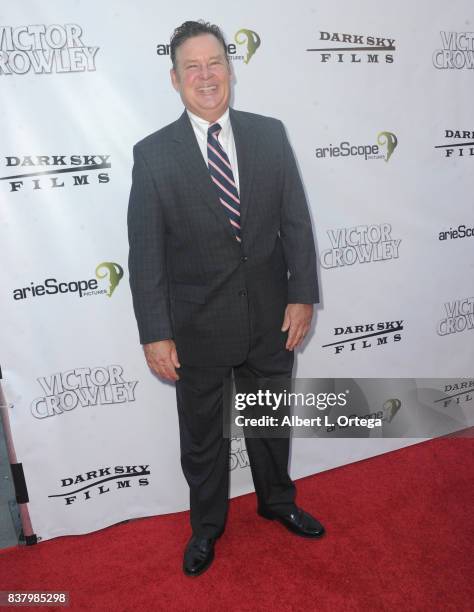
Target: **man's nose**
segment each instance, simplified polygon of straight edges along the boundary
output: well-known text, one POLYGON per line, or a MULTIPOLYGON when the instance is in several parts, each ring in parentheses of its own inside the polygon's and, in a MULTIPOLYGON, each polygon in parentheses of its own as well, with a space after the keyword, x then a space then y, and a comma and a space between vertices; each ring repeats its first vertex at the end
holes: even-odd
POLYGON ((211 71, 207 65, 201 65, 201 69, 200 74, 201 78, 206 79, 208 79, 211 75, 211 71))

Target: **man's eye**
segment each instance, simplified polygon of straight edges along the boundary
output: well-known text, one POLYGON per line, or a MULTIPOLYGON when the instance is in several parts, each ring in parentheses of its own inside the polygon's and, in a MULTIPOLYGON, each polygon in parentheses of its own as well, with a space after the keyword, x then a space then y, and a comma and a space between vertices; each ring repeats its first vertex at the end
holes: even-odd
POLYGON ((192 69, 197 67, 197 65, 195 64, 190 64, 192 65, 189 65, 185 68, 189 69, 192 69))

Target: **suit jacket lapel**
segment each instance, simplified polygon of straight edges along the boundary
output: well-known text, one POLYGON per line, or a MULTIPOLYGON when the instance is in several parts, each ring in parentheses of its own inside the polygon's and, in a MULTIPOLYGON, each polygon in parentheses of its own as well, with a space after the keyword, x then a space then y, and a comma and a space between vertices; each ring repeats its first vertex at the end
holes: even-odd
POLYGON ((205 162, 195 135, 189 118, 185 110, 176 123, 174 140, 180 151, 178 159, 180 164, 184 167, 186 174, 188 180, 200 193, 204 201, 218 218, 234 243, 238 246, 229 218, 219 201, 218 196, 210 177, 209 170, 205 162))
POLYGON ((235 142, 237 155, 239 172, 241 219, 241 228, 243 228, 246 220, 249 206, 250 194, 255 165, 256 147, 256 138, 255 131, 253 131, 244 116, 230 107, 230 119, 235 142))

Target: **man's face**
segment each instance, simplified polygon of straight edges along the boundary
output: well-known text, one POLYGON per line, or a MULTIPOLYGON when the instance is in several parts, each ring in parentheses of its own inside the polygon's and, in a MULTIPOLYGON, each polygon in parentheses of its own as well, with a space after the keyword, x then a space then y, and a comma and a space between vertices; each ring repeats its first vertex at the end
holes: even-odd
POLYGON ((210 122, 216 121, 225 111, 229 105, 230 91, 230 80, 231 74, 223 46, 213 34, 204 34, 187 39, 176 51, 176 69, 171 69, 171 77, 174 88, 179 92, 185 107, 193 113, 210 122))

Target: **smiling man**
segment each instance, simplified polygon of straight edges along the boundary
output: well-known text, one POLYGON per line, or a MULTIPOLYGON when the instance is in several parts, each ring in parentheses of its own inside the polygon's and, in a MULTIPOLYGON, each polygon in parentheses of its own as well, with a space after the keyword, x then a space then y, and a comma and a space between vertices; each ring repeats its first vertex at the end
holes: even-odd
MULTIPOLYGON (((314 242, 307 204, 295 160, 281 121, 229 108, 232 76, 223 35, 218 27, 204 22, 187 21, 175 30, 170 43, 172 83, 186 108, 178 120, 140 141, 134 148, 134 163, 128 213, 130 282, 140 338, 149 367, 163 379, 176 382, 182 468, 190 489, 191 538, 185 550, 183 569, 186 575, 197 576, 209 567, 214 557, 215 540, 224 532, 228 502, 229 472, 229 439, 223 436, 223 380, 231 376, 246 378, 291 378, 295 350, 310 328, 314 304, 319 300, 314 242)), ((321 523, 295 505, 296 489, 288 474, 289 438, 246 438, 246 444, 261 518, 276 520, 292 532, 303 537, 318 537, 325 533, 321 523)))

